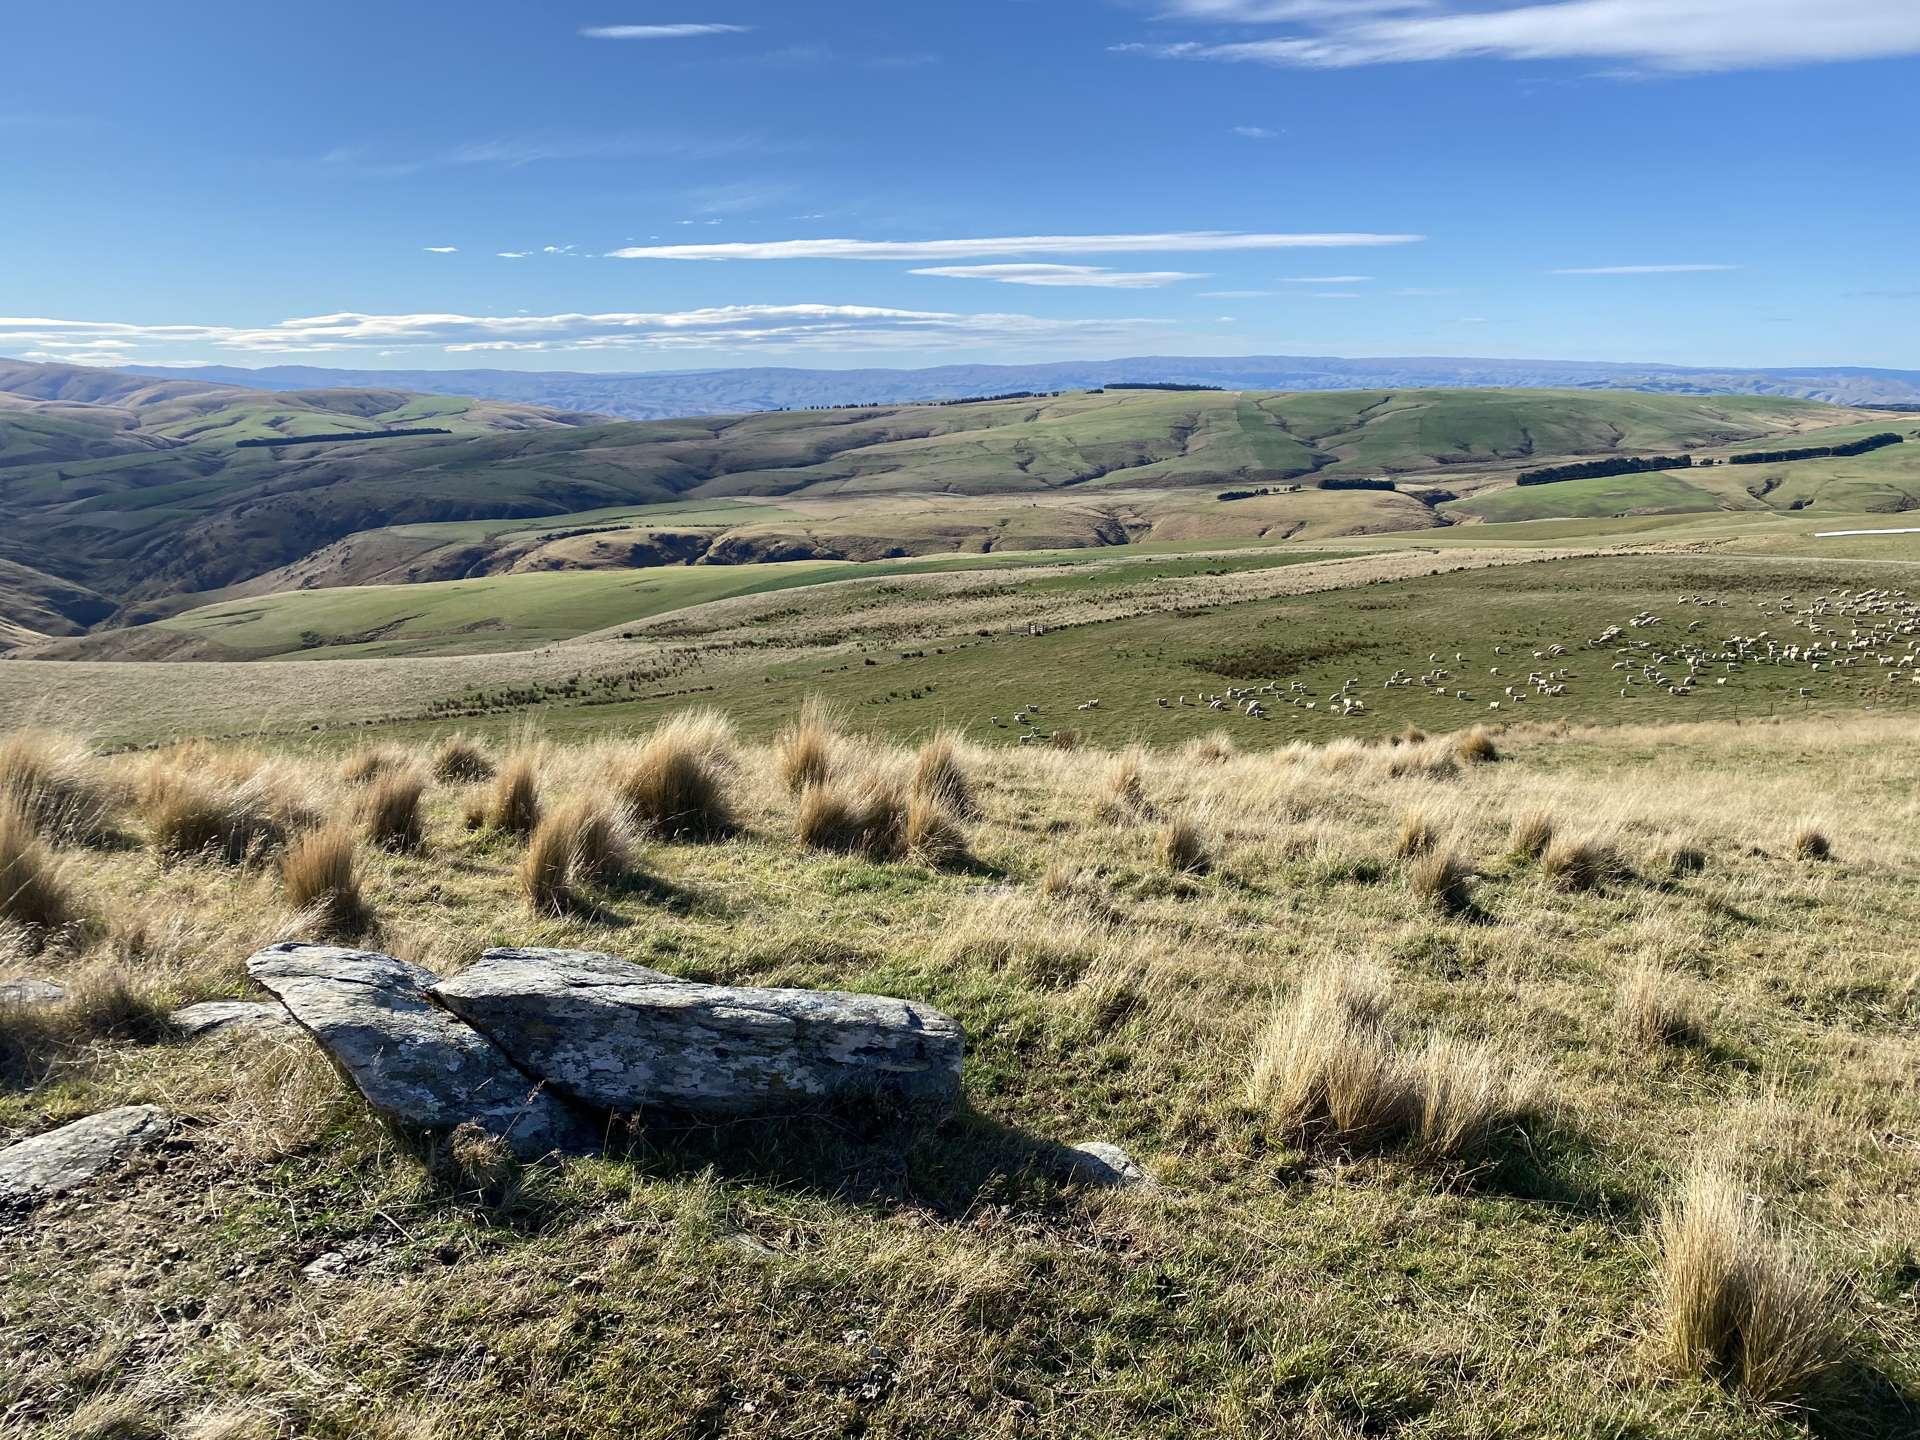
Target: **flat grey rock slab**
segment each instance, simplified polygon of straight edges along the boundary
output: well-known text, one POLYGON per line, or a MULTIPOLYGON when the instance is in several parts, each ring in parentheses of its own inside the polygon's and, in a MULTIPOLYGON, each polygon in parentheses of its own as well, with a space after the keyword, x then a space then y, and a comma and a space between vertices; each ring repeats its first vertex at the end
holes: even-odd
POLYGON ((298 1029, 287 1009, 278 1003, 223 1000, 201 1002, 170 1012, 169 1021, 181 1035, 190 1038, 233 1030, 261 1030, 291 1032, 298 1029))
POLYGON ((0 982, 0 1006, 21 1006, 56 1003, 65 999, 68 993, 65 987, 53 982, 35 979, 24 979, 0 982))
POLYGON ((1109 1142, 1091 1141, 1069 1147, 1063 1160, 1071 1178, 1083 1184, 1112 1188, 1152 1187, 1154 1181, 1126 1150, 1109 1142))
POLYGON ((49 1198, 72 1190, 140 1148, 162 1141, 172 1129, 172 1119, 156 1105, 133 1105, 105 1111, 0 1149, 0 1205, 22 1205, 49 1198))
POLYGON ((679 981, 610 956, 589 952, 490 949, 473 968, 430 987, 438 1001, 492 1038, 521 1067, 583 1103, 617 1112, 659 1108, 719 1117, 777 1112, 820 1102, 868 1097, 918 1112, 938 1113, 950 1108, 959 1094, 964 1038, 960 1024, 934 1009, 901 999, 834 992, 725 987, 679 981))
POLYGON ((427 993, 437 979, 422 967, 376 952, 287 941, 258 952, 246 962, 250 976, 272 993, 313 1037, 376 1111, 402 1127, 430 1133, 446 1132, 469 1121, 505 1141, 522 1159, 592 1148, 591 1132, 564 1103, 515 1065, 491 1040, 432 1002, 427 993))

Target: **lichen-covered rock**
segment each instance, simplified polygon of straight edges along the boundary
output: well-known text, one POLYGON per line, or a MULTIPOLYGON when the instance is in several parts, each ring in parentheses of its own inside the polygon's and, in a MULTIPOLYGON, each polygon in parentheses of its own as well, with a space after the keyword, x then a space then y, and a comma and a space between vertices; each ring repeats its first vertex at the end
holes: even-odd
POLYGON ((446 1132, 469 1120, 506 1142, 521 1159, 591 1147, 591 1132, 564 1103, 515 1065, 491 1040, 432 1002, 427 993, 437 978, 422 968, 380 953, 289 942, 268 947, 247 961, 249 975, 277 997, 377 1111, 403 1127, 431 1133, 446 1132))
POLYGON ((166 1112, 153 1105, 133 1105, 101 1112, 0 1149, 0 1206, 26 1205, 61 1194, 77 1187, 137 1149, 163 1141, 173 1124, 166 1112))
POLYGON ((296 1027, 286 1008, 278 1003, 223 1000, 201 1002, 170 1012, 169 1022, 181 1036, 191 1038, 236 1029, 280 1031, 293 1031, 296 1027))
POLYGON ((660 1108, 713 1116, 737 1116, 866 1097, 924 1114, 945 1112, 958 1096, 964 1038, 958 1022, 926 1006, 893 998, 833 992, 736 988, 683 982, 609 956, 583 951, 489 950, 473 968, 431 987, 438 1001, 492 1038, 517 1064, 585 1104, 620 1111, 660 1108))
POLYGON ((0 982, 0 1006, 11 1006, 22 1007, 29 1005, 52 1004, 64 1000, 68 993, 64 987, 54 982, 35 979, 23 979, 0 982))

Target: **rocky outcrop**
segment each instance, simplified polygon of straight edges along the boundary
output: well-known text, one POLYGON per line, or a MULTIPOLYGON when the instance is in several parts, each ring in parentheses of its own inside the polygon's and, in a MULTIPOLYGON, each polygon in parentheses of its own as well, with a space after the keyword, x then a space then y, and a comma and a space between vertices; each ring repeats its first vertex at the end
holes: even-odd
POLYGON ((1109 1142, 1092 1141, 1069 1147, 1064 1154, 1063 1165, 1070 1179, 1078 1183, 1099 1188, 1128 1189, 1138 1187, 1154 1188, 1151 1177, 1125 1149, 1109 1142))
POLYGON ((154 1105, 132 1105, 102 1112, 0 1149, 0 1207, 31 1204, 72 1190, 138 1149, 164 1141, 173 1126, 169 1115, 154 1105))
POLYGON ((68 993, 64 987, 54 982, 35 979, 0 982, 0 1006, 24 1007, 30 1005, 52 1004, 64 1000, 68 993))
POLYGON ((428 994, 437 978, 422 968, 380 953, 289 942, 269 947, 248 959, 248 973, 275 996, 324 1049, 375 1110, 405 1128, 438 1134, 470 1121, 503 1140, 522 1158, 589 1147, 592 1131, 537 1080, 519 1069, 497 1045, 432 1002, 428 994))
POLYGON ((169 1022, 184 1039, 234 1030, 292 1031, 296 1027, 284 1005, 249 1001, 217 1000, 197 1003, 174 1011, 169 1015, 169 1022))
POLYGON ((431 985, 430 992, 441 1004, 488 1036, 524 1071, 544 1077, 559 1091, 589 1106, 618 1111, 665 1109, 710 1116, 739 1116, 836 1101, 871 1100, 923 1114, 945 1112, 959 1093, 964 1034, 955 1020, 927 1007, 899 999, 833 992, 739 988, 683 982, 610 956, 586 952, 497 948, 456 978, 431 985))

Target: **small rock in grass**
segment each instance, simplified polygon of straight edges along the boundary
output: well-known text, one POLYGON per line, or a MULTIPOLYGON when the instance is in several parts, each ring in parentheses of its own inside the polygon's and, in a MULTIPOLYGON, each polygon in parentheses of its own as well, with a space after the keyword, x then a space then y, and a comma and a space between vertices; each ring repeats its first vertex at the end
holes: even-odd
POLYGON ((0 1149, 0 1205, 26 1205, 70 1191, 140 1148, 161 1142, 172 1129, 172 1120, 161 1108, 150 1105, 133 1105, 105 1111, 0 1149))

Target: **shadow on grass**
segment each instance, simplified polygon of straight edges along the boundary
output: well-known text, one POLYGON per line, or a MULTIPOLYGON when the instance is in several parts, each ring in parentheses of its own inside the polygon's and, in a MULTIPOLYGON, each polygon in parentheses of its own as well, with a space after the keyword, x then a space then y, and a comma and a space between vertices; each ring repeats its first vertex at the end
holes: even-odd
POLYGON ((1824 1440, 1877 1440, 1881 1437, 1912 1436, 1920 1433, 1920 1396, 1910 1384, 1861 1358, 1853 1358, 1836 1367, 1819 1381, 1807 1397, 1804 1422, 1809 1433, 1824 1440))

